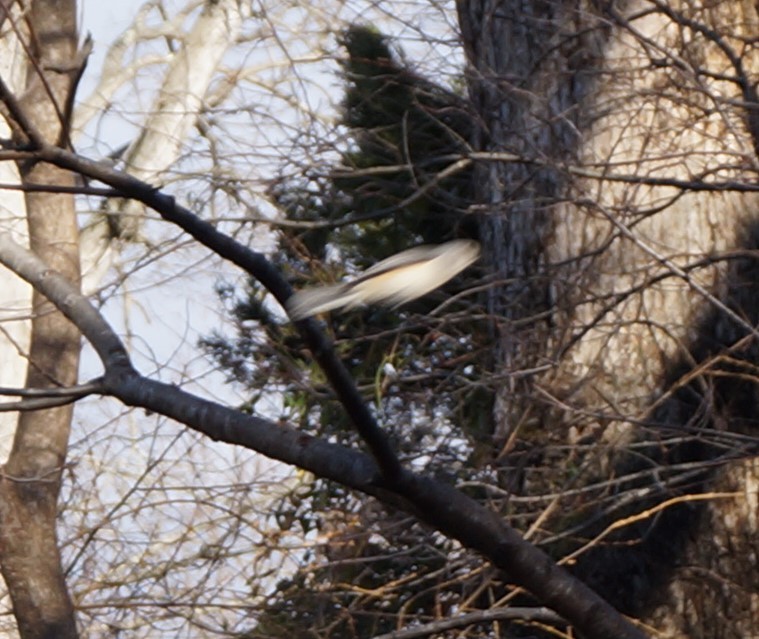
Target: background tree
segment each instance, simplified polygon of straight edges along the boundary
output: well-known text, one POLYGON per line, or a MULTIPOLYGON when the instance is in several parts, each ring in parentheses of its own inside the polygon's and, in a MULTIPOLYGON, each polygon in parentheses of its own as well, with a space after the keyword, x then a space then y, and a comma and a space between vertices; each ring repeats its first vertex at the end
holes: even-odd
MULTIPOLYGON (((323 281, 334 281, 347 272, 373 264, 387 255, 420 243, 438 243, 478 231, 468 207, 472 197, 472 174, 464 157, 472 126, 463 97, 416 74, 377 29, 362 25, 350 25, 340 40, 346 52, 341 71, 347 87, 341 123, 350 131, 339 165, 312 177, 319 189, 308 189, 300 178, 275 181, 271 194, 293 225, 284 229, 278 263, 292 272, 294 280, 307 285, 315 264, 323 281)), ((329 325, 345 362, 407 463, 442 477, 465 481, 481 470, 477 459, 489 405, 488 396, 477 387, 488 358, 484 338, 487 329, 475 295, 467 291, 480 276, 474 268, 440 291, 399 309, 370 308, 343 316, 332 314, 329 325)), ((304 534, 317 529, 325 543, 304 558, 304 568, 293 578, 282 581, 257 630, 259 637, 287 636, 305 627, 334 636, 370 636, 393 629, 404 610, 448 609, 474 588, 458 575, 468 564, 447 539, 433 539, 404 513, 390 512, 326 482, 316 480, 309 490, 297 489, 281 505, 276 514, 284 530, 304 534)), ((354 440, 337 400, 327 397, 307 353, 300 352, 291 328, 270 308, 262 286, 254 280, 244 298, 238 300, 223 288, 238 326, 238 337, 230 343, 221 334, 205 342, 208 349, 258 400, 266 384, 286 394, 285 418, 297 421, 304 431, 327 433, 347 441, 354 440)))
MULTIPOLYGON (((63 638, 76 636, 72 604, 65 586, 55 525, 57 502, 68 440, 72 405, 22 412, 0 486, 0 569, 9 591, 21 635, 30 637, 59 636, 63 638)), ((25 86, 17 105, 29 127, 12 126, 14 146, 34 145, 42 140, 51 143, 67 144, 71 102, 76 80, 83 61, 76 58, 77 38, 75 3, 36 2, 29 6, 28 20, 34 25, 34 37, 27 62, 25 86), (44 77, 40 77, 39 68, 49 70, 44 77)), ((24 194, 30 251, 45 255, 49 266, 74 282, 79 282, 78 236, 73 194, 36 191, 52 185, 65 189, 74 185, 74 176, 56 167, 27 158, 18 163, 20 185, 30 189, 24 194)), ((79 331, 36 290, 32 299, 31 335, 29 344, 26 387, 40 389, 72 386, 76 382, 79 359, 79 331)), ((4 19, 14 21, 5 10, 4 19)))

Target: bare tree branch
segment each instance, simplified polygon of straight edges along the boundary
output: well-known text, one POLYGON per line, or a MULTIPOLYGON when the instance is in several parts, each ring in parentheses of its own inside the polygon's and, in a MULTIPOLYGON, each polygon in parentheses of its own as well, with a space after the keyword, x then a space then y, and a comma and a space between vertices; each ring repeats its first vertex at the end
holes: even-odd
POLYGON ((0 387, 0 396, 15 396, 25 398, 19 401, 0 403, 0 412, 28 411, 66 405, 85 397, 102 391, 102 385, 98 379, 84 384, 58 388, 16 388, 0 387))
POLYGON ((417 639, 446 631, 482 623, 511 620, 536 621, 553 625, 566 624, 566 621, 547 608, 529 607, 521 607, 515 606, 489 609, 465 614, 455 617, 441 620, 376 636, 374 639, 417 639))

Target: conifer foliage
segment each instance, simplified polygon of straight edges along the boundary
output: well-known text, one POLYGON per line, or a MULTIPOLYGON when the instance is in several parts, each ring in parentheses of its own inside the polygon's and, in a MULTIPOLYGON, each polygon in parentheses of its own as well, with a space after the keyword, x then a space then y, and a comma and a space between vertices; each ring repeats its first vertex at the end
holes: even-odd
MULTIPOLYGON (((304 223, 283 228, 276 261, 291 274, 294 287, 330 283, 410 246, 439 243, 458 237, 477 237, 476 219, 469 212, 472 201, 471 173, 461 159, 466 155, 470 123, 464 100, 455 92, 417 74, 394 53, 387 38, 370 26, 351 26, 339 39, 346 53, 341 69, 346 89, 341 123, 349 131, 339 163, 324 173, 282 180, 271 186, 271 196, 290 221, 304 223)), ((304 557, 304 570, 280 582, 256 631, 256 636, 289 637, 307 627, 323 637, 367 637, 397 627, 398 614, 443 608, 466 593, 466 556, 446 539, 430 540, 429 532, 406 516, 360 500, 343 489, 319 480, 280 503, 276 518, 283 529, 300 535, 318 529, 323 543, 304 557), (440 598, 436 584, 462 581, 440 598)), ((447 476, 472 474, 482 433, 475 415, 489 412, 489 393, 478 385, 483 360, 481 315, 476 294, 468 291, 480 275, 476 265, 435 293, 397 309, 372 307, 324 316, 340 352, 384 427, 391 432, 408 464, 447 476)), ((252 407, 259 397, 277 390, 283 399, 283 417, 305 429, 347 440, 352 437, 345 418, 288 322, 253 281, 247 291, 241 295, 229 288, 219 290, 236 320, 238 334, 231 340, 216 334, 204 344, 232 378, 250 388, 252 407)))

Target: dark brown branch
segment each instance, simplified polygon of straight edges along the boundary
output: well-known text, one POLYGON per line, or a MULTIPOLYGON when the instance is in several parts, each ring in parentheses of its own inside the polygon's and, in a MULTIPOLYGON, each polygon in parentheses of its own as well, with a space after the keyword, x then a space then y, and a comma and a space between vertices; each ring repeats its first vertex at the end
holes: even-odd
MULTIPOLYGON (((713 168, 708 170, 700 176, 687 180, 675 178, 631 174, 613 173, 606 168, 598 170, 581 166, 564 164, 522 156, 510 153, 488 152, 476 152, 469 155, 473 160, 485 162, 512 163, 520 163, 540 167, 555 168, 565 172, 571 176, 607 182, 614 182, 638 185, 671 187, 694 192, 729 192, 748 193, 759 192, 759 184, 747 181, 708 181, 704 179, 714 172, 713 168)), ((750 170, 756 170, 752 165, 750 170)))
POLYGON ((33 398, 11 402, 6 402, 0 403, 0 413, 5 412, 27 412, 63 406, 73 403, 86 395, 71 396, 43 398, 33 398))
POLYGON ((89 395, 102 392, 103 388, 101 380, 94 380, 83 384, 58 388, 16 388, 0 387, 0 396, 13 396, 25 398, 18 401, 0 403, 0 412, 16 412, 37 410, 69 404, 89 395))
POLYGON ((103 391, 102 382, 99 378, 79 385, 56 388, 26 388, 0 387, 0 395, 9 396, 14 396, 30 398, 55 398, 74 397, 78 398, 103 391))
POLYGON ((9 190, 23 192, 48 193, 67 193, 81 195, 88 195, 104 197, 115 197, 118 195, 113 189, 82 186, 54 185, 23 183, 0 183, 0 190, 9 190))
POLYGON ((71 78, 69 90, 63 110, 61 124, 61 129, 57 145, 73 148, 70 136, 70 130, 72 125, 74 105, 80 81, 81 81, 93 48, 93 41, 89 32, 84 41, 79 49, 75 58, 65 69, 60 69, 57 71, 69 74, 71 78))
POLYGON ((6 84, 0 75, 0 101, 5 107, 11 120, 11 125, 25 137, 34 148, 40 148, 44 145, 44 141, 40 133, 27 117, 26 113, 17 100, 16 97, 6 84))

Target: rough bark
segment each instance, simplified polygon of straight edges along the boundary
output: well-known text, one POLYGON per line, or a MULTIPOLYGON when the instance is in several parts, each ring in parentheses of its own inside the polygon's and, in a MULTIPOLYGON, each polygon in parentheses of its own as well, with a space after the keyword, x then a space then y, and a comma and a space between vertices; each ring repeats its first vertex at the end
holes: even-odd
MULTIPOLYGON (((72 410, 71 406, 21 413, 11 452, 0 481, 0 568, 8 586, 20 635, 25 639, 77 637, 73 608, 64 580, 56 534, 57 500, 66 453, 72 410)), ((29 7, 32 59, 28 61, 27 86, 19 101, 28 121, 47 142, 65 139, 63 116, 75 73, 77 44, 76 5, 73 0, 34 0, 29 7)), ((27 380, 27 387, 57 387, 70 385, 76 382, 80 345, 79 331, 39 293, 34 293, 32 331, 27 380)), ((73 282, 79 282, 78 234, 73 195, 28 192, 26 200, 31 250, 45 258, 48 267, 66 275, 73 282)), ((23 184, 52 184, 74 186, 73 174, 45 164, 31 163, 20 165, 23 184)))
POLYGON ((545 527, 560 534, 562 528, 589 539, 614 522, 650 510, 637 524, 581 556, 574 569, 624 612, 646 619, 666 637, 738 639, 753 634, 759 622, 756 594, 756 463, 745 459, 757 454, 755 373, 757 322, 757 200, 747 187, 756 184, 756 79, 759 63, 753 40, 759 21, 755 5, 735 1, 717 5, 647 1, 603 5, 604 21, 595 26, 592 11, 578 3, 477 1, 459 2, 462 31, 469 46, 470 84, 482 120, 477 150, 521 153, 526 163, 481 163, 479 185, 484 212, 485 240, 508 283, 493 290, 490 309, 502 324, 495 372, 550 369, 537 383, 541 394, 523 380, 497 401, 496 428, 507 436, 518 423, 520 439, 539 441, 539 462, 552 468, 553 486, 519 485, 532 493, 585 483, 602 486, 594 496, 612 507, 589 507, 588 498, 562 501, 562 515, 545 527), (519 329, 518 320, 550 312, 551 327, 519 329), (569 181, 561 163, 571 158, 589 177, 569 181), (578 446, 572 453, 551 452, 544 442, 551 441, 578 446), (552 171, 535 169, 547 163, 557 168, 552 171), (688 502, 664 507, 673 498, 688 502), (596 528, 585 522, 599 516, 596 528))
POLYGON ((536 418, 533 409, 524 399, 529 393, 529 377, 515 373, 533 367, 545 350, 547 331, 546 313, 551 307, 549 282, 543 269, 545 241, 551 226, 551 212, 567 183, 559 165, 575 157, 580 141, 578 134, 580 112, 578 106, 592 84, 594 62, 599 57, 604 42, 603 31, 593 28, 598 18, 579 0, 565 3, 489 0, 462 0, 456 4, 469 66, 468 77, 470 95, 479 118, 473 145, 475 151, 493 154, 493 159, 477 163, 476 202, 482 212, 481 234, 488 259, 498 270, 499 284, 488 289, 488 309, 494 319, 494 367, 510 371, 509 384, 499 384, 495 392, 494 440, 501 446, 517 425, 536 418), (497 153, 509 153, 525 158, 524 162, 500 162, 497 153))

